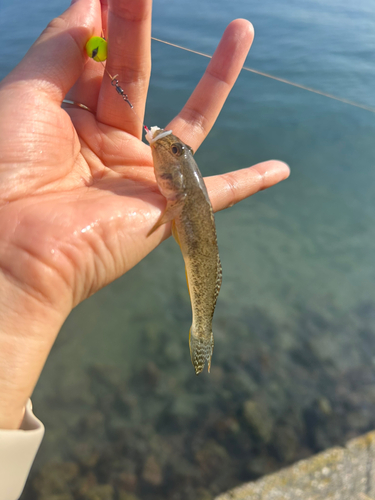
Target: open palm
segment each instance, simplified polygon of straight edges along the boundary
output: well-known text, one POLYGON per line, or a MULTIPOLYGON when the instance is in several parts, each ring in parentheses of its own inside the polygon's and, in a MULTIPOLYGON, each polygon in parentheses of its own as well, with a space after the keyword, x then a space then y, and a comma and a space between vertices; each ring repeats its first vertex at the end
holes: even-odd
MULTIPOLYGON (((20 64, 0 85, 0 390, 2 394, 3 416, 0 426, 17 426, 26 400, 31 394, 52 344, 64 320, 75 305, 131 268, 170 234, 169 224, 147 237, 165 203, 155 183, 150 149, 141 139, 142 129, 139 117, 143 118, 150 72, 151 0, 114 0, 108 5, 98 0, 76 0, 62 16, 51 23, 20 64), (135 114, 119 97, 100 64, 86 58, 84 51, 85 41, 104 30, 109 40, 108 72, 116 75, 134 106, 135 114), (61 109, 61 103, 68 92, 69 99, 86 104, 93 112, 77 108, 61 109)), ((207 135, 238 75, 253 39, 252 27, 246 20, 236 20, 229 25, 204 76, 180 114, 166 127, 196 150, 207 135)), ((287 177, 288 169, 282 162, 270 161, 250 168, 205 179, 214 210, 220 210, 287 177)))

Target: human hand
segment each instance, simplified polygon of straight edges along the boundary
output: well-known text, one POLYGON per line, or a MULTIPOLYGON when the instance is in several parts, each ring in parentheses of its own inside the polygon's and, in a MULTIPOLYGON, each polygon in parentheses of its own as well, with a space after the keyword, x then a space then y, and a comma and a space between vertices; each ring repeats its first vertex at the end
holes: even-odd
MULTIPOLYGON (((120 100, 102 66, 86 57, 84 50, 85 44, 92 35, 100 35, 102 28, 109 40, 108 71, 118 77, 138 116, 143 118, 150 73, 151 0, 113 0, 108 3, 95 0, 76 0, 62 16, 52 21, 21 62, 0 84, 0 418, 0 428, 18 428, 23 416, 24 407, 34 388, 60 327, 74 306, 131 268, 171 234, 169 224, 146 237, 166 203, 156 187, 149 147, 141 141, 141 124, 130 108, 120 100), (68 98, 86 104, 94 113, 79 109, 61 110, 61 103, 68 92, 68 98)), ((240 71, 253 39, 252 25, 244 20, 236 20, 229 25, 201 81, 178 116, 166 127, 196 150, 211 129, 240 71)), ((288 177, 288 167, 281 162, 270 161, 246 169, 205 179, 214 210, 221 210, 288 177)))

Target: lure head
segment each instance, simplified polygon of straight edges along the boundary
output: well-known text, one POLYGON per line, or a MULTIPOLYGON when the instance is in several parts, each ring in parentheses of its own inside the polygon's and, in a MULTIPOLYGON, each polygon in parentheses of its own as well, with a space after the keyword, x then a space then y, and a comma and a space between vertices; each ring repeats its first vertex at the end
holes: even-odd
POLYGON ((185 187, 183 171, 185 166, 187 165, 192 157, 192 150, 170 131, 166 131, 157 127, 152 127, 146 134, 146 139, 149 141, 152 153, 155 173, 155 175, 160 191, 167 200, 172 200, 184 194, 185 187))

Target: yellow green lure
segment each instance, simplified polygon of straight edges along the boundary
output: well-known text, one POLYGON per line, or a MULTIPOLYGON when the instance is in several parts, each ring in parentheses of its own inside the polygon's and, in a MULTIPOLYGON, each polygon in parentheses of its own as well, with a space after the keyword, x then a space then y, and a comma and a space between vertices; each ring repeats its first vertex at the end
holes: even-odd
POLYGON ((85 48, 88 56, 98 62, 104 62, 107 58, 107 41, 101 37, 95 36, 90 38, 86 44, 85 48))

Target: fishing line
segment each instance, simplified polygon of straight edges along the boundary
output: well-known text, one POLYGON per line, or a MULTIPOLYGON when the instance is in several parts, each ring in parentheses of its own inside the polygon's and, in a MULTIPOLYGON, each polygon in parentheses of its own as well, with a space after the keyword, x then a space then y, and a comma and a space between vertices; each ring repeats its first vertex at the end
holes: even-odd
MULTIPOLYGON (((368 106, 343 98, 300 84, 263 72, 257 70, 243 65, 242 70, 244 70, 267 78, 289 85, 313 93, 341 102, 348 105, 363 109, 370 112, 375 113, 375 107, 368 106)), ((160 39, 155 37, 151 37, 152 40, 189 52, 211 59, 212 59, 212 55, 197 51, 177 44, 160 39)))
POLYGON ((148 128, 141 119, 136 112, 128 96, 119 84, 119 82, 117 78, 118 75, 112 76, 106 68, 103 62, 101 61, 102 66, 103 64, 104 70, 110 78, 111 80, 111 85, 115 88, 117 92, 129 106, 140 123, 145 131, 147 133, 149 129, 148 128))

